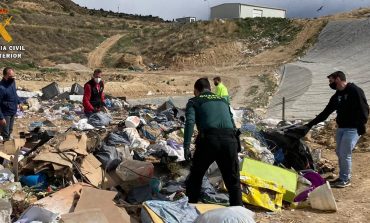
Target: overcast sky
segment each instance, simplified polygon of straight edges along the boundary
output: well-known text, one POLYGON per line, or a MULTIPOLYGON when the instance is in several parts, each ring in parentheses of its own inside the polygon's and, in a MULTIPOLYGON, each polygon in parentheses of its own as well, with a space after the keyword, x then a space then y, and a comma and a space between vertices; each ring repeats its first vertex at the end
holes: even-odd
POLYGON ((370 0, 247 0, 182 0, 72 0, 78 4, 90 8, 111 10, 117 12, 119 7, 119 12, 134 14, 158 16, 166 20, 171 20, 175 18, 187 16, 193 16, 204 20, 209 18, 210 11, 209 8, 216 5, 224 3, 233 3, 237 2, 241 3, 281 8, 286 9, 288 17, 317 17, 350 10, 362 7, 370 7, 370 0), (323 6, 321 10, 317 11, 321 6, 323 6))

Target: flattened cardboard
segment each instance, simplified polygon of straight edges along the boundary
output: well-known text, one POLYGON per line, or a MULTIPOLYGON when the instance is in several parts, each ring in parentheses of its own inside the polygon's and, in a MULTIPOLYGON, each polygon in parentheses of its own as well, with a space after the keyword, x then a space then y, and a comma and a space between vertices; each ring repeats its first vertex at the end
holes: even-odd
POLYGON ((6 160, 11 161, 13 157, 14 156, 11 156, 1 151, 0 152, 0 157, 5 159, 6 160))
POLYGON ((64 166, 53 163, 52 166, 55 171, 60 171, 64 169, 66 167, 64 166))
POLYGON ((112 191, 101 190, 89 187, 83 187, 80 199, 77 204, 75 211, 77 212, 87 210, 94 208, 100 209, 104 214, 108 220, 109 223, 118 223, 116 222, 125 223, 130 223, 130 217, 124 209, 121 209, 116 206, 113 200, 117 193, 112 191))
POLYGON ((88 156, 83 159, 81 166, 81 170, 84 175, 94 186, 98 187, 101 185, 102 181, 102 173, 101 164, 99 160, 97 160, 93 154, 89 154, 88 156))
POLYGON ((87 138, 86 134, 83 134, 79 136, 73 133, 66 135, 66 137, 64 141, 59 145, 59 150, 62 151, 72 150, 79 154, 84 155, 88 155, 87 148, 87 138))
POLYGON ((100 209, 94 208, 95 209, 91 209, 78 212, 68 213, 70 214, 65 214, 61 216, 62 220, 63 223, 109 223, 109 222, 103 213, 100 209))
POLYGON ((34 203, 36 205, 40 205, 44 208, 55 213, 64 214, 71 213, 74 209, 75 197, 79 195, 83 185, 86 186, 86 185, 82 183, 78 183, 65 188, 52 194, 49 196, 39 200, 34 203))
MULTIPOLYGON (((53 163, 71 168, 72 168, 73 164, 63 155, 58 153, 46 152, 42 152, 36 156, 33 160, 36 161, 41 161, 53 163)), ((66 153, 65 153, 63 153, 67 156, 72 160, 75 158, 70 154, 66 153)))
POLYGON ((23 139, 12 139, 14 140, 5 141, 4 144, 4 153, 8 154, 9 155, 14 155, 16 153, 17 149, 22 147, 24 146, 26 141, 23 139))
POLYGON ((50 169, 50 167, 51 163, 45 162, 40 162, 36 163, 36 164, 32 162, 31 164, 30 162, 30 166, 24 167, 23 169, 25 168, 30 169, 28 168, 33 168, 33 171, 36 173, 42 172, 42 171, 46 170, 46 171, 50 169))

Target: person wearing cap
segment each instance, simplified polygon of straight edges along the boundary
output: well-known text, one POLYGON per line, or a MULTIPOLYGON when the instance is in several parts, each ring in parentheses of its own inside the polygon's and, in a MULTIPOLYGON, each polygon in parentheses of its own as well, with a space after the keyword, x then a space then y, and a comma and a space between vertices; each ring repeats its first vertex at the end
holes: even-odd
POLYGON ((334 95, 330 98, 329 102, 323 111, 306 125, 309 129, 313 126, 327 119, 332 112, 336 111, 337 114, 336 121, 338 127, 336 133, 336 153, 338 157, 339 169, 339 177, 331 183, 333 187, 342 188, 349 186, 351 180, 352 158, 352 152, 360 136, 366 132, 366 125, 369 113, 369 107, 363 90, 353 83, 347 82, 345 74, 341 71, 337 71, 327 76, 330 88, 336 91, 334 95))
POLYGON ((227 88, 226 87, 222 82, 221 79, 222 78, 218 76, 213 79, 214 83, 215 87, 216 85, 215 94, 221 97, 225 98, 225 100, 229 103, 230 103, 230 99, 227 88))
POLYGON ((84 88, 83 103, 84 111, 86 116, 89 117, 94 113, 98 112, 102 110, 106 110, 105 105, 104 87, 104 83, 102 80, 102 72, 100 69, 96 69, 93 74, 92 79, 85 83, 84 88))
POLYGON ((3 78, 0 82, 0 125, 1 135, 4 141, 10 140, 12 134, 15 116, 17 112, 18 107, 20 103, 20 100, 17 94, 16 90, 15 77, 15 73, 13 68, 9 67, 5 67, 3 70, 3 78))
POLYGON ((242 206, 242 201, 241 194, 238 156, 239 146, 237 136, 235 133, 235 126, 228 102, 223 98, 211 92, 210 83, 207 78, 200 78, 195 82, 194 89, 194 97, 189 100, 186 106, 184 138, 184 147, 185 159, 192 162, 190 173, 186 181, 186 192, 190 203, 197 203, 199 199, 202 182, 203 177, 210 165, 215 161, 220 169, 222 176, 229 194, 231 206, 242 206), (191 158, 190 146, 195 124, 196 124, 198 132, 195 142, 195 151, 192 160, 191 158))

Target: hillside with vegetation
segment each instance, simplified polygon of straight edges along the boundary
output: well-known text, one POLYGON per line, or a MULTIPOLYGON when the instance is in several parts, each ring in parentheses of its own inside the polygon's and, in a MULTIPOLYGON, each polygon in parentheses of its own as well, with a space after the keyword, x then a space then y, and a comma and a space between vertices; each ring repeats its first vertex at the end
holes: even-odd
POLYGON ((178 23, 168 23, 155 26, 147 26, 129 33, 119 40, 116 45, 112 48, 105 59, 106 66, 113 67, 122 67, 119 58, 124 54, 141 55, 145 64, 153 63, 162 66, 168 67, 174 64, 178 66, 188 63, 192 63, 195 65, 215 65, 220 62, 230 62, 242 56, 245 59, 255 55, 267 49, 286 44, 293 40, 297 34, 302 28, 301 24, 289 19, 273 18, 258 18, 254 19, 248 18, 249 19, 233 20, 200 21, 193 23, 184 24, 178 23))
POLYGON ((108 52, 104 59, 104 66, 109 67, 128 68, 121 60, 122 55, 129 54, 142 57, 144 65, 155 64, 166 67, 175 66, 180 68, 188 64, 197 65, 213 65, 223 61, 223 63, 232 62, 241 57, 246 58, 255 55, 267 49, 286 44, 293 39, 302 28, 302 24, 288 19, 270 19, 266 18, 235 20, 200 21, 195 23, 185 24, 163 21, 157 17, 132 15, 101 10, 87 9, 67 0, 35 0, 21 1, 13 0, 0 3, 0 7, 8 9, 9 15, 13 16, 11 24, 6 28, 13 38, 13 45, 24 45, 26 50, 21 60, 1 60, 2 65, 13 65, 23 69, 37 67, 49 67, 57 64, 76 63, 86 65, 89 53, 105 40, 111 36, 118 34, 124 35, 108 52))
POLYGON ((87 64, 87 55, 109 36, 119 33, 128 32, 132 29, 137 29, 144 25, 150 26, 157 23, 154 18, 151 22, 145 17, 141 20, 135 20, 135 16, 129 19, 119 17, 121 16, 98 10, 90 10, 82 8, 70 1, 64 0, 33 0, 31 1, 9 1, 0 3, 0 7, 9 10, 9 16, 13 17, 11 22, 7 29, 13 38, 13 42, 3 45, 24 45, 26 50, 21 60, 16 61, 12 60, 2 60, 1 63, 5 64, 18 63, 20 68, 30 68, 38 66, 50 66, 61 63, 76 63, 87 64))

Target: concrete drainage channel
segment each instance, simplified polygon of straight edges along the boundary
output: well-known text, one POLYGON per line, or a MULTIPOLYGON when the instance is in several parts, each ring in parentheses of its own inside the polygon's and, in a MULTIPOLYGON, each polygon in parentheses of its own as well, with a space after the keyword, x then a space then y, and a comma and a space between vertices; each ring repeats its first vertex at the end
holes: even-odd
POLYGON ((270 103, 267 114, 269 118, 282 118, 282 99, 284 96, 286 100, 285 107, 286 107, 285 114, 287 119, 310 119, 314 117, 322 111, 328 102, 331 96, 334 92, 328 86, 327 75, 337 70, 341 70, 346 73, 348 81, 356 84, 364 90, 368 100, 370 99, 370 81, 368 76, 370 71, 368 64, 368 60, 370 57, 370 19, 360 19, 358 20, 329 22, 327 26, 323 29, 315 46, 308 52, 306 56, 296 62, 292 63, 286 65, 285 76, 282 80, 279 89, 270 103))

